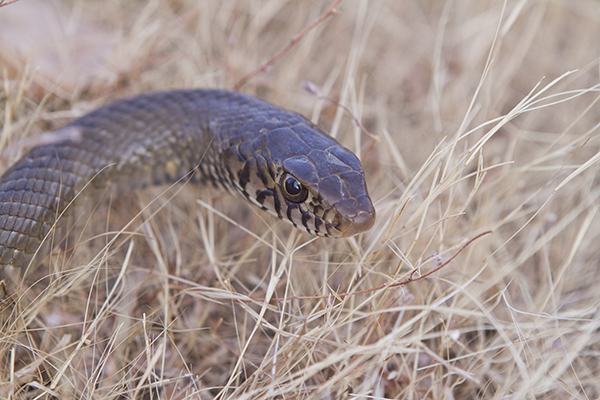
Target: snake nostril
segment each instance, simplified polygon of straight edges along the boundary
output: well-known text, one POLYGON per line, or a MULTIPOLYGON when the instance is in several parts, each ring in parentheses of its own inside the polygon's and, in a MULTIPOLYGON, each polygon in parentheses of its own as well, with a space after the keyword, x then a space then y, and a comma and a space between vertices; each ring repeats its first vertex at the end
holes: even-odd
POLYGON ((353 218, 352 222, 352 226, 347 230, 343 232, 343 237, 348 237, 356 235, 360 233, 365 232, 372 228, 375 223, 375 208, 371 208, 371 211, 367 212, 361 212, 353 218))
POLYGON ((345 199, 337 202, 334 206, 339 214, 346 217, 351 218, 358 214, 359 210, 354 199, 345 199))

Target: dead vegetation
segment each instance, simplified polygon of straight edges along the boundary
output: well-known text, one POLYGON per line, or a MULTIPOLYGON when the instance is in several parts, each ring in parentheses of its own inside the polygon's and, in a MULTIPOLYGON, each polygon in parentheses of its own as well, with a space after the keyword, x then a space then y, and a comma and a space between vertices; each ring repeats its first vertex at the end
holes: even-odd
MULTIPOLYGON (((600 396, 598 355, 600 226, 598 222, 599 96, 600 3, 591 0, 497 1, 446 1, 343 0, 335 13, 316 26, 275 63, 247 81, 241 90, 309 116, 362 157, 373 143, 342 109, 301 89, 302 82, 312 81, 323 94, 346 106, 379 141, 363 162, 379 216, 374 230, 355 238, 335 241, 311 238, 225 194, 187 184, 89 200, 69 215, 71 231, 37 270, 26 271, 27 290, 4 306, 0 346, 0 398, 329 399, 596 398, 600 396), (440 268, 425 279, 399 286, 393 284, 440 268), (486 231, 494 232, 467 243, 486 231)), ((4 75, 4 91, 0 97, 5 167, 19 156, 19 144, 109 101, 145 91, 187 87, 231 87, 276 54, 336 2, 315 1, 82 1, 53 2, 57 21, 49 32, 34 16, 30 0, 0 8, 0 15, 23 8, 32 25, 13 37, 0 28, 0 61, 4 75)))

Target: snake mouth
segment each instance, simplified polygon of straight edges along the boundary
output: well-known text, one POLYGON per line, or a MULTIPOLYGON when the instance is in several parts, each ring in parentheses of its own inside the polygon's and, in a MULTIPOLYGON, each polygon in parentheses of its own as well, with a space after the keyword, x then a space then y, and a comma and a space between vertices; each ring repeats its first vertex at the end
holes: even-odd
POLYGON ((328 236, 335 238, 348 238, 367 231, 373 227, 375 220, 375 211, 374 209, 370 212, 361 212, 356 215, 351 217, 341 216, 338 215, 337 222, 328 226, 328 236))
MULTIPOLYGON (((374 209, 372 213, 362 212, 352 218, 347 219, 349 224, 349 226, 341 230, 341 237, 348 238, 346 237, 351 237, 369 230, 373 227, 375 220, 375 213, 374 209)), ((346 221, 346 218, 342 219, 346 221)))
POLYGON ((335 203, 324 215, 324 219, 328 224, 327 229, 330 237, 343 238, 351 237, 369 230, 373 227, 376 217, 376 212, 372 202, 368 195, 364 194, 353 198, 345 198, 335 203))

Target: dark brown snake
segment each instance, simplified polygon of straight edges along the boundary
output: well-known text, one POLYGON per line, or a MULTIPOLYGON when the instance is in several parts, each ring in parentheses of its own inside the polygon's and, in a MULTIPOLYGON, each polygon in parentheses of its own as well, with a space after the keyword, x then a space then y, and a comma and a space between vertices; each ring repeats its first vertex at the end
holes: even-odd
POLYGON ((27 266, 61 214, 82 190, 102 189, 112 185, 126 189, 175 181, 193 171, 199 174, 200 180, 210 182, 242 197, 266 211, 313 235, 337 238, 355 235, 372 228, 375 218, 375 209, 368 194, 361 163, 355 155, 302 116, 247 95, 221 90, 181 90, 146 94, 108 104, 77 119, 52 133, 56 138, 51 144, 34 147, 0 178, 0 279, 15 269, 27 266))

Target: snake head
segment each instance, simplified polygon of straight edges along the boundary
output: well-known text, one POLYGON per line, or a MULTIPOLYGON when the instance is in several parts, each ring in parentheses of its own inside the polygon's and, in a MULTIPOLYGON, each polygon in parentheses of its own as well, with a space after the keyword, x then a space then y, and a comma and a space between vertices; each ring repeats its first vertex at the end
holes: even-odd
POLYGON ((313 235, 337 238, 353 236, 370 229, 374 223, 376 213, 371 199, 368 194, 362 165, 355 155, 303 117, 294 113, 287 123, 270 130, 265 129, 252 140, 234 146, 228 150, 225 158, 231 162, 225 167, 229 171, 239 171, 234 186, 238 191, 255 204, 274 215, 313 235))
POLYGON ((367 191, 364 174, 356 155, 340 145, 321 150, 312 150, 309 154, 291 157, 284 161, 278 188, 287 205, 286 218, 297 226, 313 234, 337 238, 342 237, 350 237, 368 230, 373 226, 375 219, 375 210, 367 191))

